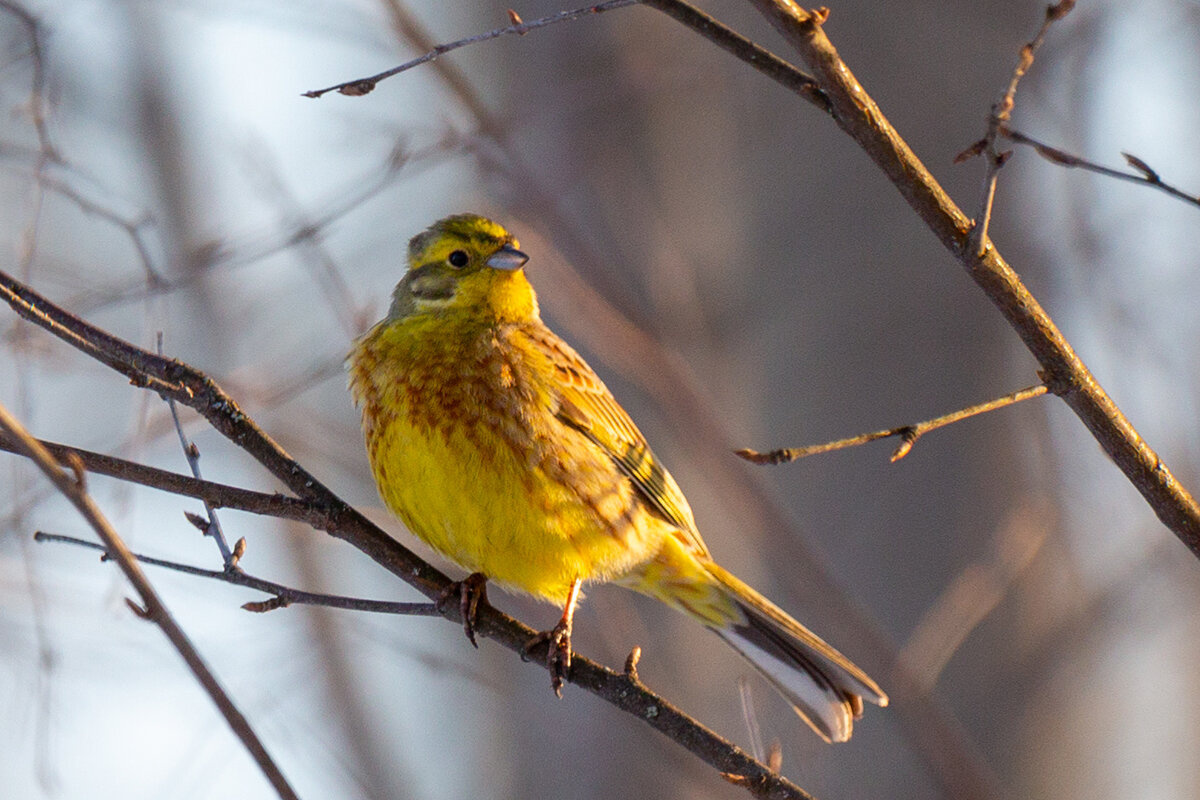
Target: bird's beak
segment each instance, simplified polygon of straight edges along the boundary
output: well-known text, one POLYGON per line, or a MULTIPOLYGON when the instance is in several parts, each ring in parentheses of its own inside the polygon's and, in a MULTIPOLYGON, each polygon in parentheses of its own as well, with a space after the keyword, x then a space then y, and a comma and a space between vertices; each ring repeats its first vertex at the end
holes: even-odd
POLYGON ((520 269, 528 260, 528 255, 517 249, 510 244, 506 244, 486 261, 487 266, 497 270, 514 271, 520 269))

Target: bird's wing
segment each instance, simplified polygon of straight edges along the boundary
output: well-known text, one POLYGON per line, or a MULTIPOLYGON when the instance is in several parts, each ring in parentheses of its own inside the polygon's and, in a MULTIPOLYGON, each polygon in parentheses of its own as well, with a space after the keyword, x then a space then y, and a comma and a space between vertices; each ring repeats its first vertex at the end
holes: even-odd
POLYGON ((690 506, 678 485, 654 454, 633 421, 586 362, 568 345, 546 327, 528 331, 532 343, 548 357, 554 368, 558 405, 554 412, 560 421, 583 434, 600 448, 630 480, 651 509, 676 527, 680 538, 688 548, 700 555, 708 555, 708 550, 697 530, 690 506))

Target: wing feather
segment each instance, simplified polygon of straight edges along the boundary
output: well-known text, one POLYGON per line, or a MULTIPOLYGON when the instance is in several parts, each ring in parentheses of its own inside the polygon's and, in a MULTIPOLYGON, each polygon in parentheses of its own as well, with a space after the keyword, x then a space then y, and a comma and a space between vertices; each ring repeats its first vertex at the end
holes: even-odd
POLYGON ((581 433, 603 450, 623 474, 627 476, 650 508, 677 528, 680 539, 694 552, 707 556, 708 551, 697 530, 690 506, 676 482, 653 453, 639 429, 583 358, 549 329, 540 325, 525 331, 531 343, 550 360, 556 375, 553 401, 557 402, 554 415, 564 424, 581 433))

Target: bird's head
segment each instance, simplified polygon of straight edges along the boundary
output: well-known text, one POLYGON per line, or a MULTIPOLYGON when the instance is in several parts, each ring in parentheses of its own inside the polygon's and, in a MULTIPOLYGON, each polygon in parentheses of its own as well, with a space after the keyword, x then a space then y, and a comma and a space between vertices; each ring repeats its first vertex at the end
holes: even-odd
POLYGON ((444 218, 411 239, 408 250, 408 271, 396 288, 389 317, 394 320, 420 315, 460 315, 464 319, 515 321, 538 317, 537 299, 522 269, 529 257, 519 250, 517 240, 498 223, 478 215, 464 214, 444 218))

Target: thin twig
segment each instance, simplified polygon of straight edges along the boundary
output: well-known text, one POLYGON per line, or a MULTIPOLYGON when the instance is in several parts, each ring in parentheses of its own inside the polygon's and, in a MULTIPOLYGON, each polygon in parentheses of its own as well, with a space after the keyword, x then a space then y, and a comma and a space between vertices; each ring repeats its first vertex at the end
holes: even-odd
POLYGON ((622 7, 638 4, 639 0, 610 0, 604 2, 572 10, 567 10, 526 22, 519 22, 452 42, 438 45, 421 56, 393 68, 372 76, 349 81, 322 89, 303 92, 303 97, 318 98, 332 90, 350 96, 360 96, 371 92, 380 81, 434 60, 444 54, 466 46, 490 40, 506 35, 523 35, 533 30, 557 23, 572 20, 585 15, 596 14, 622 7))
POLYGON ((968 245, 975 254, 982 255, 987 245, 987 235, 999 172, 1010 155, 1011 151, 1000 152, 995 146, 1000 127, 1007 124, 1011 118, 1019 82, 1033 64, 1035 55, 1053 23, 1065 17, 1074 7, 1076 0, 1062 0, 1056 4, 1047 7, 1042 24, 1034 38, 1022 47, 1007 88, 1003 96, 992 108, 985 137, 956 158, 956 162, 982 152, 985 156, 987 166, 982 196, 975 220, 975 224, 968 238, 968 245))
MULTIPOLYGON (((0 295, 17 313, 128 378, 134 385, 168 395, 198 411, 216 430, 226 436, 303 499, 328 509, 324 531, 349 543, 432 600, 438 599, 451 584, 450 580, 346 504, 293 459, 262 431, 211 378, 183 362, 164 358, 119 339, 60 308, 9 275, 0 270, 0 295)), ((629 675, 609 669, 575 653, 569 681, 653 727, 724 774, 738 775, 752 793, 773 798, 811 798, 803 789, 768 768, 629 675)), ((529 652, 526 646, 537 631, 481 602, 475 628, 476 634, 490 639, 537 665, 546 666, 546 644, 529 652)), ((446 604, 442 616, 461 624, 457 604, 446 604)))
POLYGON ((999 135, 1016 143, 1031 146, 1045 159, 1064 167, 1081 169, 1102 175, 1158 189, 1176 198, 1200 207, 1200 195, 1191 195, 1163 181, 1156 170, 1152 169, 1144 160, 1129 153, 1122 153, 1128 164, 1138 171, 1131 173, 1103 166, 1034 139, 1003 124, 999 130, 999 135))
POLYGON ((902 437, 902 442, 891 455, 890 461, 895 462, 906 456, 921 436, 931 431, 968 418, 1046 394, 1049 389, 1043 384, 1038 384, 1013 393, 921 422, 863 434, 822 444, 793 448, 778 449, 763 453, 750 449, 736 450, 737 455, 755 464, 772 464, 789 463, 805 457, 861 445, 881 439, 896 436, 902 437))
MULTIPOLYGON (((194 479, 203 480, 199 464, 200 454, 198 446, 186 438, 174 399, 168 396, 166 400, 178 439, 194 479)), ((222 561, 226 568, 231 568, 234 562, 233 554, 228 544, 213 506, 205 500, 204 505, 207 518, 199 527, 203 535, 213 537, 221 555, 222 561)), ((159 331, 156 337, 156 349, 159 356, 163 356, 163 333, 159 331)))
POLYGON ((8 411, 0 404, 0 427, 14 439, 22 453, 34 461, 55 486, 80 512, 104 543, 104 547, 116 562, 143 601, 140 608, 131 604, 135 611, 158 626, 178 652, 260 768, 279 796, 285 800, 299 800, 297 795, 269 754, 246 718, 233 702, 160 598, 119 535, 107 520, 86 491, 82 464, 77 464, 71 475, 61 469, 49 452, 40 445, 8 411))
MULTIPOLYGON (((382 601, 303 591, 248 574, 239 568, 212 570, 136 553, 130 553, 138 562, 259 591, 271 595, 274 601, 272 609, 294 604, 301 604, 375 613, 412 616, 442 616, 436 603, 382 601)), ((101 544, 69 536, 38 531, 34 535, 35 541, 65 543, 102 552, 108 558, 114 557, 113 552, 101 544)), ((254 611, 267 610, 260 604, 247 603, 242 607, 254 611)))

